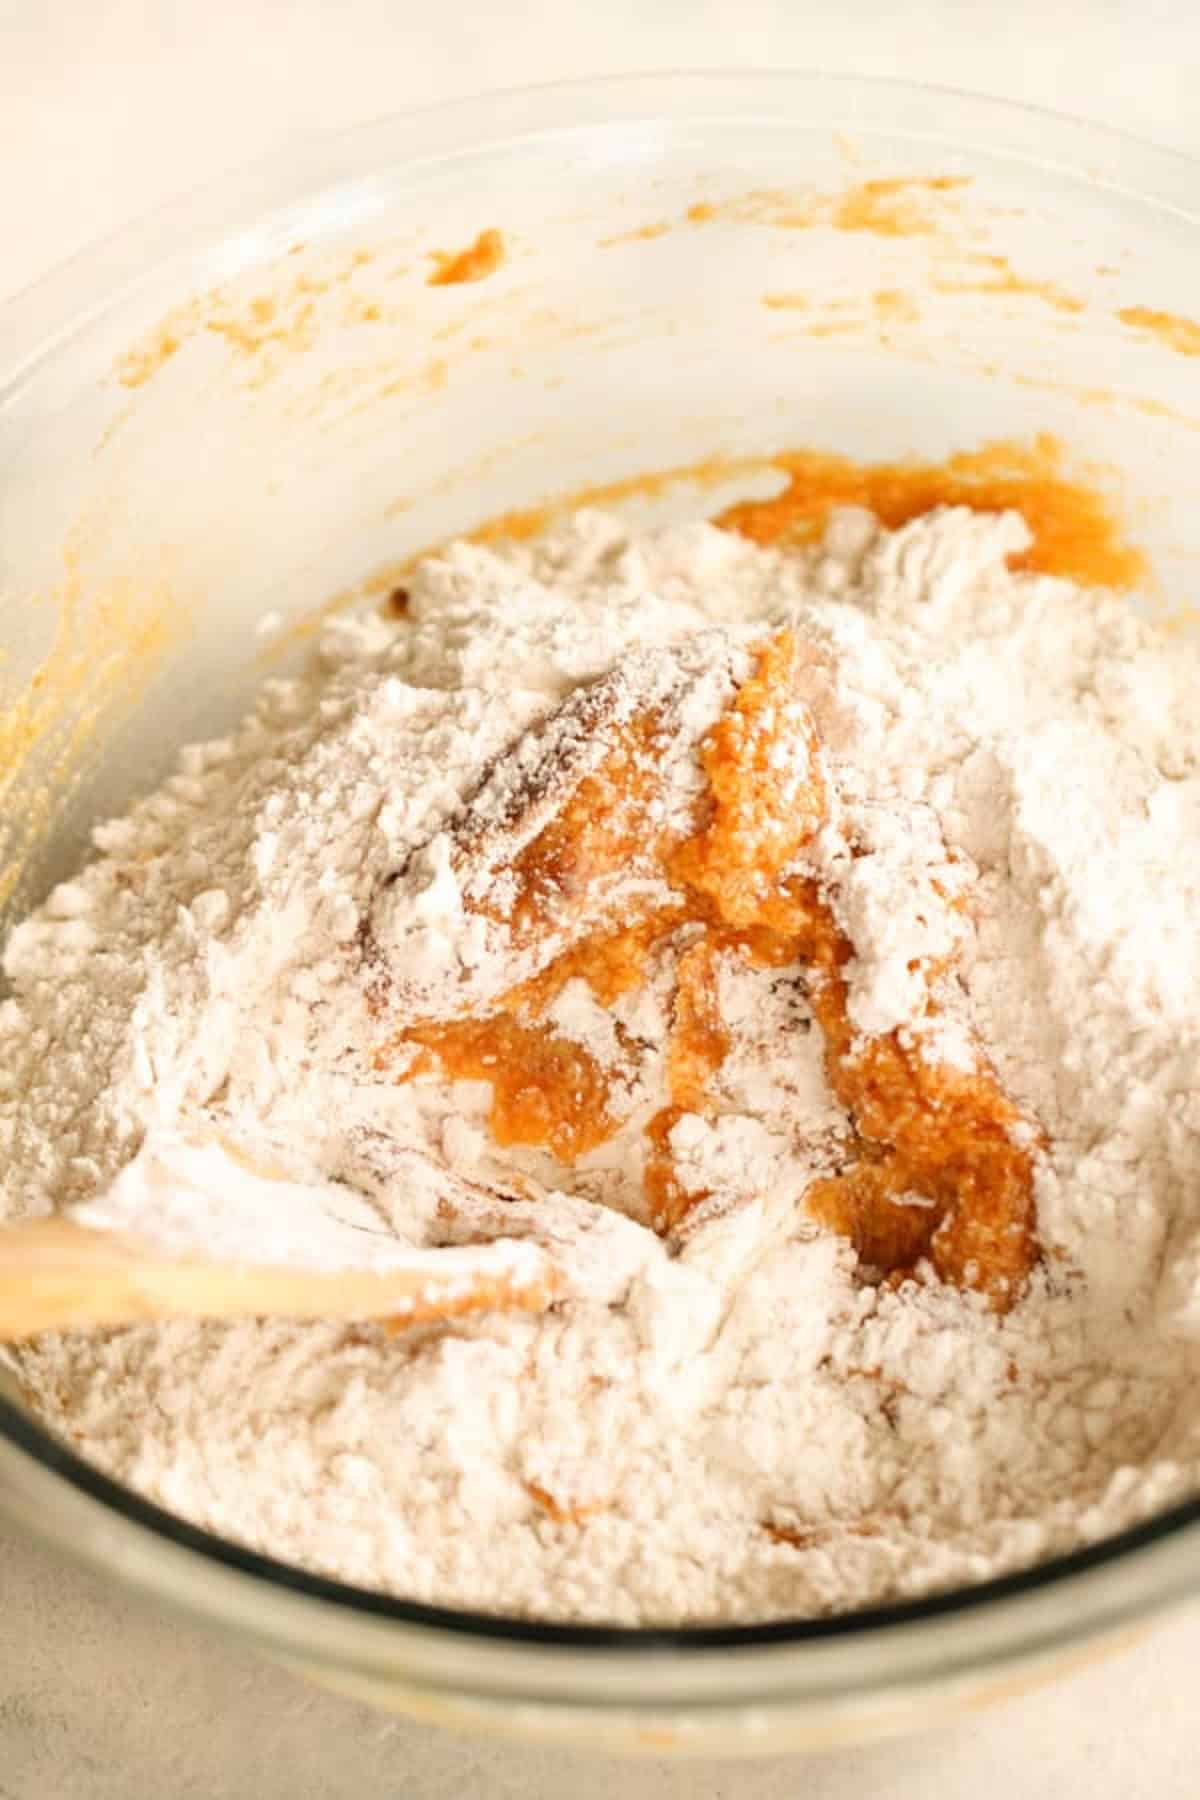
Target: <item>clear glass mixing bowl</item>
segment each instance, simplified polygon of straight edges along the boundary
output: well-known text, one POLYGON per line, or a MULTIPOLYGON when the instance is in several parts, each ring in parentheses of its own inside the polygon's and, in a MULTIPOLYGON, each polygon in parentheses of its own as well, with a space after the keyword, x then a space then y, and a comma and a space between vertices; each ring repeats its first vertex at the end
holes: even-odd
MULTIPOLYGON (((877 458, 1050 430, 1105 472, 1152 559, 1160 596, 1186 597, 1200 540, 1194 497, 1200 406, 1200 333, 1186 325, 1200 249, 1200 169, 1180 158, 1056 117, 914 86, 770 73, 640 78, 489 97, 311 142, 90 251, 0 311, 0 901, 9 920, 80 855, 91 819, 121 807, 163 774, 178 743, 229 725, 261 677, 303 652, 315 615, 358 585, 367 592, 414 550, 511 507, 653 469, 804 444, 877 458), (508 258, 487 281, 431 287, 432 252, 463 247, 487 226, 504 232, 508 258)), ((314 1578, 197 1531, 103 1478, 37 1425, 12 1384, 0 1404, 0 1503, 11 1518, 114 1578, 358 1695, 448 1721, 645 1749, 770 1750, 897 1729, 1004 1692, 1111 1644, 1200 1586, 1200 1504, 1191 1504, 1072 1556, 966 1591, 847 1617, 738 1629, 628 1631, 550 1627, 415 1606, 314 1578)), ((670 503, 704 504, 703 481, 670 503)))

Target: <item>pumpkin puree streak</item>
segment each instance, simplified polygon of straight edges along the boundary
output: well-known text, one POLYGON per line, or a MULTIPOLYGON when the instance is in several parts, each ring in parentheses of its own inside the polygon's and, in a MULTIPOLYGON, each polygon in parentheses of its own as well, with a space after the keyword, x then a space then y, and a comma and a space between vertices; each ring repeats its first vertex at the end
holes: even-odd
POLYGON ((427 278, 427 285, 438 286, 472 283, 485 279, 497 270, 505 261, 506 253, 505 241, 501 232, 493 227, 480 232, 472 244, 458 252, 433 252, 434 269, 427 278))
POLYGON ((852 505, 868 509, 893 530, 939 506, 964 506, 981 511, 1017 510, 1024 516, 1032 537, 1030 548, 1009 558, 1011 567, 1066 577, 1085 585, 1126 589, 1136 585, 1146 574, 1145 556, 1123 541, 1118 524, 1100 492, 1067 476, 1062 445, 1044 433, 1030 445, 1002 441, 934 463, 911 460, 869 465, 828 453, 804 450, 780 452, 770 459, 787 477, 787 486, 773 498, 739 503, 727 509, 717 522, 761 544, 801 543, 818 539, 832 507, 852 505))
MULTIPOLYGON (((491 1128, 498 1144, 543 1145, 568 1164, 615 1133, 614 1079, 583 1047, 550 1031, 538 1020, 569 979, 583 978, 603 1005, 643 985, 653 956, 674 954, 675 990, 667 1054, 669 1104, 649 1123, 646 1192, 654 1224, 664 1234, 678 1227, 703 1198, 676 1181, 670 1133, 683 1113, 712 1114, 711 1082, 730 1048, 719 1010, 717 971, 721 956, 737 952, 759 966, 805 965, 812 1011, 824 1035, 830 1086, 854 1122, 855 1138, 845 1171, 812 1184, 806 1201, 812 1214, 851 1239, 865 1263, 901 1275, 927 1256, 942 1279, 987 1293, 999 1308, 1010 1303, 1035 1260, 1032 1152, 1011 1141, 1023 1119, 986 1064, 969 1073, 928 1060, 894 1034, 855 1043, 842 970, 854 952, 814 882, 783 875, 822 824, 829 805, 813 721, 793 691, 799 648, 785 631, 761 649, 758 667, 700 749, 709 789, 691 836, 651 847, 682 900, 620 927, 596 930, 502 1000, 493 1016, 417 1026, 400 1041, 421 1045, 452 1079, 483 1079, 492 1085, 491 1128), (808 778, 796 782, 796 744, 808 754, 808 778)), ((513 923, 531 932, 552 888, 573 893, 623 866, 649 815, 652 770, 638 746, 652 738, 654 721, 640 719, 514 865, 522 878, 513 923)), ((424 1056, 408 1076, 429 1067, 424 1056)))

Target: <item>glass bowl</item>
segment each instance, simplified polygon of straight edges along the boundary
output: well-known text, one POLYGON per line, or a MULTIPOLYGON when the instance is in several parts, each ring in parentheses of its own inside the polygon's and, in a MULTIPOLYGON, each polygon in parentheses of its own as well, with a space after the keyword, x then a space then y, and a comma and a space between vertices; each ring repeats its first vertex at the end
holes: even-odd
MULTIPOLYGON (((510 509, 606 482, 627 506, 704 507, 730 472, 780 446, 818 446, 873 460, 1055 432, 1113 493, 1154 567, 1149 607, 1186 595, 1200 544, 1194 495, 1200 407, 1200 333, 1186 318, 1200 249, 1200 169, 1184 159, 1054 116, 916 86, 789 74, 654 76, 487 97, 313 141, 94 248, 0 311, 0 905, 8 921, 81 856, 91 820, 121 808, 164 774, 179 743, 229 726, 261 679, 302 655, 323 612, 384 587, 413 551, 510 509), (437 253, 463 249, 488 227, 504 233, 506 259, 485 281, 430 285, 437 253), (626 478, 705 460, 692 480, 652 491, 626 478)), ((901 1729, 1008 1692, 1121 1641, 1200 1586, 1200 1504, 1189 1504, 1070 1556, 968 1590, 833 1619, 737 1628, 634 1631, 547 1626, 412 1605, 315 1578, 192 1528, 100 1475, 37 1425, 10 1380, 0 1401, 0 1503, 7 1515, 75 1557, 338 1688, 433 1719, 621 1748, 731 1752, 819 1744, 901 1729)))

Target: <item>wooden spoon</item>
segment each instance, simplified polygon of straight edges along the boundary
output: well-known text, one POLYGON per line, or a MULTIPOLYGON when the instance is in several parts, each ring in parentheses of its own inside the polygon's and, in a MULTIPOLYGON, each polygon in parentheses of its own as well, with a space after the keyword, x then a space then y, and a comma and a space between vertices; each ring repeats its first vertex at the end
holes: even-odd
MULTIPOLYGON (((494 1309, 544 1310, 564 1289, 561 1259, 523 1233, 509 1234, 504 1218, 477 1240, 447 1245, 415 1241, 394 1231, 366 1195, 340 1183, 302 1181, 255 1160, 213 1134, 199 1138, 154 1132, 105 1192, 72 1213, 0 1226, 0 1342, 40 1332, 178 1318, 388 1319, 403 1327, 494 1309)), ((410 1153, 400 1168, 409 1186, 425 1175, 448 1198, 462 1183, 430 1159, 410 1153)))
POLYGON ((69 1330, 175 1318, 227 1319, 278 1316, 299 1319, 386 1319, 401 1328, 488 1310, 544 1311, 561 1289, 553 1259, 535 1243, 505 1241, 461 1248, 405 1249, 386 1267, 313 1268, 215 1262, 199 1258, 170 1256, 124 1233, 98 1230, 63 1216, 17 1224, 0 1230, 0 1340, 17 1340, 46 1330, 69 1330))

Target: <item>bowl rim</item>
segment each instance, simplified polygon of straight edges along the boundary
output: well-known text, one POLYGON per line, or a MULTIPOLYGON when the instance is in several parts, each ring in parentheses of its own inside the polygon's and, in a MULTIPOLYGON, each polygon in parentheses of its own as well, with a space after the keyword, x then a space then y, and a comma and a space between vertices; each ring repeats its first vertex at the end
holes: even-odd
POLYGON ((831 94, 844 98, 853 111, 843 125, 876 123, 858 112, 865 103, 894 101, 904 117, 896 129, 916 142, 962 149, 950 128, 955 119, 989 134, 971 147, 1065 174, 1200 224, 1200 156, 1055 109, 982 95, 956 86, 823 70, 694 68, 571 78, 487 91, 407 109, 350 126, 308 132, 283 149, 252 159, 197 185, 85 244, 0 302, 0 411, 8 404, 44 356, 144 283, 213 242, 252 232, 265 207, 281 208, 307 194, 347 183, 371 167, 371 147, 386 148, 389 162, 408 157, 414 163, 479 152, 525 137, 652 123, 696 122, 717 116, 700 108, 720 107, 726 121, 743 113, 756 127, 768 119, 767 102, 790 103, 783 117, 794 128, 797 102, 831 94), (79 277, 104 298, 81 310, 79 277), (932 101, 945 128, 927 128, 932 101))
MULTIPOLYGON (((524 138, 619 132, 640 124, 695 125, 752 116, 756 124, 775 116, 796 129, 805 99, 837 100, 848 112, 843 128, 885 129, 919 143, 1006 157, 1074 177, 1200 228, 1200 159, 1067 114, 929 84, 810 71, 700 70, 561 81, 447 101, 300 140, 289 148, 232 171, 86 247, 0 304, 0 413, 15 400, 61 346, 144 284, 177 266, 198 273, 215 247, 254 255, 254 225, 360 182, 379 164, 412 166, 485 153, 524 138), (916 130, 910 121, 936 101, 939 130, 916 130), (80 310, 81 284, 101 300, 80 310), (954 133, 971 123, 967 145, 954 133)), ((1042 1618, 1035 1634, 1048 1650, 1096 1635, 1200 1590, 1200 1496, 1171 1507, 1120 1533, 979 1584, 838 1614, 749 1624, 628 1627, 550 1622, 429 1605, 363 1589, 286 1564, 190 1524, 100 1472, 0 1393, 0 1468, 36 1465, 34 1488, 61 1483, 141 1534, 253 1583, 355 1617, 418 1629, 424 1635, 542 1651, 571 1648, 598 1662, 619 1653, 643 1661, 663 1652, 694 1665, 716 1651, 764 1652, 893 1639, 904 1627, 938 1627, 955 1663, 936 1651, 886 1673, 891 1692, 972 1664, 991 1666, 1029 1651, 1030 1602, 1042 1618), (986 1650, 971 1651, 953 1626, 986 1616, 994 1627, 986 1650), (1066 1595, 1071 1616, 1048 1618, 1044 1601, 1066 1595), (1188 1547, 1187 1564, 1163 1552, 1188 1547)), ((79 1560, 104 1566, 87 1543, 15 1497, 0 1480, 0 1508, 79 1560)), ((125 1578, 183 1609, 218 1621, 226 1616, 218 1587, 209 1601, 192 1589, 187 1599, 139 1566, 123 1568, 125 1578)), ((302 1657, 308 1637, 299 1614, 263 1621, 253 1635, 302 1657)), ((787 1680, 793 1698, 806 1686, 792 1662, 787 1680)), ((361 1654, 372 1667, 387 1661, 377 1645, 361 1654)))

